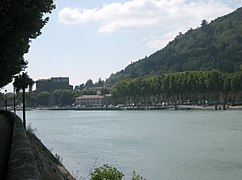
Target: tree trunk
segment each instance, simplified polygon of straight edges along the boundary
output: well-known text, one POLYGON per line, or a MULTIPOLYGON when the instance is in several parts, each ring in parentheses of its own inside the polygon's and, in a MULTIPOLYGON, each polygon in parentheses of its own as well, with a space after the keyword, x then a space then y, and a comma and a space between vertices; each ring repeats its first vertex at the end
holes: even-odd
POLYGON ((228 93, 224 92, 224 97, 223 106, 223 110, 226 110, 226 106, 228 97, 228 93))
POLYGON ((178 99, 174 96, 173 95, 174 106, 175 110, 178 110, 177 101, 176 99, 178 99))
POLYGON ((23 89, 23 122, 25 130, 26 130, 26 120, 25 107, 25 89, 23 89))
POLYGON ((14 112, 16 115, 16 91, 14 86, 14 112))
POLYGON ((203 92, 202 99, 203 99, 202 102, 203 103, 203 107, 205 107, 206 103, 205 105, 205 96, 203 92))

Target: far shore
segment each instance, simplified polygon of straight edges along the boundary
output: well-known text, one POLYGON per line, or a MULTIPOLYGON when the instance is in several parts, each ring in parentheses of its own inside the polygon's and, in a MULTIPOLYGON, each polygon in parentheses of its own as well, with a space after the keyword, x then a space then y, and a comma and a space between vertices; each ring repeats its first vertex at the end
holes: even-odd
MULTIPOLYGON (((186 105, 178 105, 176 109, 175 106, 143 106, 137 107, 139 106, 129 107, 52 107, 54 106, 48 107, 30 107, 26 108, 27 112, 29 110, 72 110, 79 111, 98 110, 111 111, 130 110, 172 110, 215 110, 215 106, 206 106, 186 105)), ((226 108, 226 110, 242 110, 242 105, 238 105, 232 106, 227 105, 226 108)), ((222 105, 219 105, 217 108, 218 111, 223 111, 222 105)), ((18 108, 15 110, 20 111, 22 110, 22 108, 18 108)), ((13 111, 13 108, 9 108, 9 110, 13 111)))

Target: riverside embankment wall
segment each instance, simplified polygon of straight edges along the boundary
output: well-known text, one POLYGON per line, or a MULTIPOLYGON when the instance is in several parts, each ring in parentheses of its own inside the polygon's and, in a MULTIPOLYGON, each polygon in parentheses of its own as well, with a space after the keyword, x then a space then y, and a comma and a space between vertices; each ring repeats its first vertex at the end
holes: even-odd
POLYGON ((13 180, 40 180, 44 179, 63 180, 70 180, 74 179, 61 163, 56 160, 56 159, 34 134, 27 134, 22 123, 22 121, 18 116, 11 112, 0 110, 0 114, 4 115, 10 120, 13 125, 11 145, 7 171, 6 179, 13 180))
POLYGON ((40 174, 37 169, 37 166, 35 162, 34 157, 29 140, 28 139, 26 132, 23 126, 22 121, 18 116, 13 113, 4 111, 1 111, 0 113, 4 115, 11 121, 13 125, 12 136, 12 140, 11 144, 10 153, 8 164, 7 175, 7 179, 11 180, 26 179, 33 179, 40 180, 41 178, 40 174))

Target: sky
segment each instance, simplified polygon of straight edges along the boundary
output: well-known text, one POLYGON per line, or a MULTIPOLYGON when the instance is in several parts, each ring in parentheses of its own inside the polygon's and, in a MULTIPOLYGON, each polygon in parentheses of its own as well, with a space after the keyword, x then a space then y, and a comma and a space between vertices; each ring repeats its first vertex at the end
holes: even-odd
MULTIPOLYGON (((103 81, 112 74, 123 69, 132 62, 143 58, 166 46, 168 42, 173 40, 176 35, 180 32, 184 33, 191 28, 195 29, 200 26, 202 20, 205 19, 209 22, 219 17, 227 14, 242 6, 242 0, 87 0, 55 0, 56 8, 49 16, 49 21, 42 30, 42 35, 31 41, 29 52, 24 57, 29 63, 26 70, 33 80, 44 79, 52 77, 70 77, 70 85, 79 85, 91 78, 96 83, 100 77, 103 81)), ((7 85, 7 90, 12 92, 12 85, 7 85)))

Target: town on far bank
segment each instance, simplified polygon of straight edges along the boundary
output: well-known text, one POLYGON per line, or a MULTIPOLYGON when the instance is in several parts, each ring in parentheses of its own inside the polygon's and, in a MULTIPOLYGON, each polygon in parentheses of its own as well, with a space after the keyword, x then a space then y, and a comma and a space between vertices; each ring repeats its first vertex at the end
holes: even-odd
MULTIPOLYGON (((35 82, 36 86, 36 90, 29 90, 26 94, 25 99, 27 108, 59 110, 60 109, 91 110, 95 109, 100 110, 125 110, 164 109, 213 109, 217 110, 236 109, 241 109, 242 99, 242 95, 241 91, 229 91, 229 87, 227 87, 225 77, 237 77, 236 74, 226 73, 228 74, 223 74, 222 78, 215 81, 220 81, 220 85, 218 84, 214 86, 214 80, 213 76, 220 77, 221 72, 214 70, 210 71, 192 72, 180 73, 176 73, 159 76, 149 77, 144 77, 124 80, 111 87, 104 81, 99 78, 98 82, 95 83, 90 79, 84 84, 73 87, 69 82, 69 77, 53 77, 46 79, 40 79, 35 82), (180 82, 179 85, 179 79, 175 82, 176 76, 184 80, 193 78, 197 76, 201 82, 209 82, 197 85, 193 83, 185 84, 183 88, 180 82), (226 93, 222 88, 222 87, 226 87, 226 93)), ((18 109, 22 109, 22 96, 21 92, 16 93, 0 93, 0 107, 8 109, 15 107, 18 109)))

